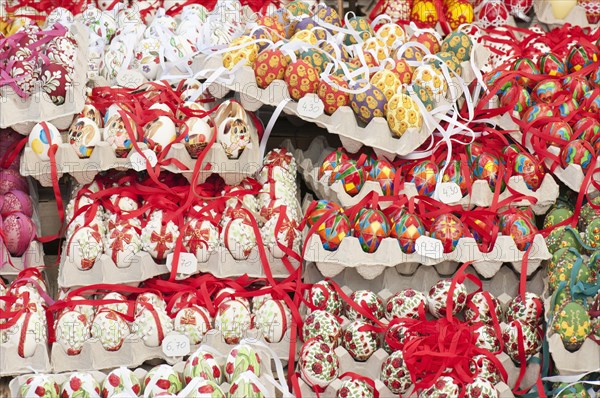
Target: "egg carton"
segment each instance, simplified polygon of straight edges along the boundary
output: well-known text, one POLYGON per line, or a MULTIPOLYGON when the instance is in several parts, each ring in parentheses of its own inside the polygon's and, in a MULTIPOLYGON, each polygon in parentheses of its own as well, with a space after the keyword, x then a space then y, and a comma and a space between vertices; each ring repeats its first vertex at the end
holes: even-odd
MULTIPOLYGON (((209 91, 215 98, 222 98, 231 91, 239 93, 240 102, 246 110, 256 110, 265 105, 278 107, 284 101, 283 113, 315 124, 331 133, 339 136, 343 146, 351 153, 356 153, 364 146, 372 147, 377 155, 392 159, 399 155, 406 155, 412 152, 424 143, 430 136, 432 132, 425 124, 419 132, 406 133, 401 138, 394 138, 390 130, 386 118, 376 117, 365 127, 359 124, 351 107, 347 106, 341 107, 330 116, 323 113, 315 118, 303 116, 299 111, 297 102, 291 100, 286 83, 281 80, 274 80, 266 89, 262 89, 257 86, 253 69, 249 66, 243 66, 234 72, 233 76, 223 79, 218 79, 207 86, 209 91)), ((195 58, 192 68, 197 72, 196 77, 204 79, 210 78, 214 71, 223 67, 221 55, 206 55, 202 54, 195 58)), ((316 94, 309 94, 304 98, 311 103, 318 103, 320 100, 316 94)))
POLYGON ((0 101, 0 128, 10 127, 21 134, 28 135, 35 124, 41 121, 49 121, 60 129, 67 129, 72 122, 74 115, 82 110, 85 104, 88 63, 88 36, 87 31, 81 23, 74 23, 70 31, 77 42, 77 50, 74 68, 72 85, 67 91, 63 105, 55 105, 47 94, 40 89, 36 90, 29 98, 24 99, 14 92, 12 87, 3 88, 3 101, 0 101))
POLYGON ((581 28, 592 27, 594 26, 590 24, 589 25, 586 14, 586 9, 579 4, 575 4, 571 10, 564 19, 559 19, 554 16, 551 1, 543 0, 542 1, 534 2, 533 6, 536 16, 540 22, 545 24, 549 30, 556 28, 560 28, 565 24, 570 24, 574 26, 580 26, 581 28))
POLYGON ((0 377, 12 376, 34 372, 48 372, 52 370, 48 351, 48 347, 46 343, 38 341, 33 356, 23 358, 18 353, 18 347, 17 345, 0 342, 0 377))
MULTIPOLYGON (((74 373, 79 372, 84 372, 90 374, 101 386, 108 374, 108 367, 105 372, 95 369, 77 369, 73 371, 60 371, 55 368, 52 375, 57 384, 60 386, 74 373)), ((275 397, 275 388, 269 380, 263 376, 266 374, 272 374, 272 370, 271 361, 262 360, 260 366, 261 374, 258 378, 266 388, 270 395, 269 396, 275 397)), ((17 397, 20 386, 26 382, 29 377, 33 376, 33 374, 26 374, 13 378, 10 382, 9 386, 12 397, 17 397)), ((142 382, 148 373, 150 368, 147 365, 133 370, 134 375, 142 382)), ((212 349, 215 349, 223 355, 215 355, 215 359, 219 365, 223 368, 229 351, 222 351, 212 346, 208 346, 212 349)), ((184 369, 185 363, 182 359, 170 365, 181 375, 184 369)), ((228 393, 230 387, 230 383, 224 382, 220 386, 224 393, 228 393)), ((201 346, 196 346, 190 351, 192 353, 201 346)), ((35 373, 47 373, 50 371, 39 371, 35 373)))
MULTIPOLYGON (((155 360, 173 365, 183 360, 183 356, 172 357, 165 354, 161 346, 155 347, 149 347, 140 339, 133 334, 129 334, 118 351, 108 351, 103 348, 99 340, 95 339, 89 339, 83 345, 81 352, 77 355, 69 355, 60 344, 56 343, 52 345, 51 354, 52 369, 56 372, 104 370, 122 366, 133 367, 141 366, 144 362, 155 360)), ((287 361, 289 353, 291 337, 291 330, 287 331, 280 343, 268 343, 262 337, 259 330, 252 328, 245 331, 243 338, 252 343, 262 343, 272 350, 278 359, 287 361)), ((190 353, 194 352, 202 345, 207 345, 226 355, 237 344, 227 344, 221 332, 215 329, 211 329, 205 334, 201 344, 190 345, 190 353)), ((182 336, 179 332, 174 331, 166 335, 182 336)))
MULTIPOLYGON (((131 265, 126 268, 119 268, 107 254, 102 254, 90 270, 82 270, 77 267, 75 260, 65 247, 61 261, 58 280, 59 286, 63 288, 82 286, 101 283, 115 284, 134 283, 139 283, 156 276, 171 273, 165 264, 158 264, 146 251, 141 251, 131 256, 131 265)), ((198 261, 194 274, 201 273, 209 273, 220 278, 234 277, 246 274, 253 278, 265 278, 266 274, 263 267, 258 248, 254 247, 246 260, 236 260, 227 248, 219 246, 216 250, 208 254, 205 262, 198 261)), ((265 247, 267 259, 273 278, 280 279, 289 277, 289 272, 282 259, 275 257, 269 249, 265 247)))
MULTIPOLYGON (((33 267, 41 267, 45 266, 43 244, 34 238, 23 255, 19 257, 13 256, 9 253, 3 241, 0 238, 0 276, 13 280, 23 269, 33 267)), ((42 232, 39 214, 39 199, 37 189, 31 180, 32 179, 28 179, 29 191, 33 206, 33 214, 31 218, 36 228, 37 234, 42 232)))
MULTIPOLYGON (((94 148, 89 158, 80 158, 69 143, 67 136, 64 143, 58 145, 56 156, 56 164, 58 179, 67 173, 72 176, 81 184, 92 182, 98 173, 112 169, 124 170, 133 169, 138 153, 134 147, 125 158, 118 158, 110 144, 106 142, 99 142, 94 148)), ((254 175, 260 169, 262 162, 258 135, 252 132, 250 142, 238 159, 229 159, 221 145, 216 143, 209 148, 198 173, 198 182, 203 183, 212 173, 217 173, 230 185, 238 184, 245 178, 254 175)), ((51 164, 50 160, 42 160, 30 147, 26 146, 21 160, 20 173, 25 176, 31 176, 38 180, 42 186, 52 186, 51 164)), ((164 160, 176 159, 186 167, 183 171, 173 164, 161 166, 161 169, 183 175, 189 182, 194 179, 194 168, 197 160, 191 157, 183 143, 176 143, 171 146, 164 160)), ((147 150, 147 146, 143 143, 137 143, 142 152, 147 150)), ((144 170, 146 165, 141 165, 144 170)))
MULTIPOLYGON (((358 203, 371 192, 375 192, 380 196, 384 196, 378 181, 366 181, 359 193, 351 197, 345 190, 341 181, 336 181, 329 186, 327 174, 319 179, 319 169, 325 157, 335 149, 328 147, 324 137, 316 137, 307 151, 295 150, 294 154, 298 161, 299 170, 308 186, 321 198, 333 201, 344 207, 350 207, 358 203)), ((522 178, 518 176, 512 176, 507 184, 513 189, 518 192, 536 199, 536 203, 532 205, 529 200, 516 200, 510 205, 531 207, 535 214, 545 214, 555 202, 559 194, 559 188, 550 174, 546 174, 540 186, 535 192, 528 188, 522 178)), ((452 205, 460 204, 464 209, 470 209, 474 207, 489 207, 493 204, 494 195, 487 181, 477 180, 472 183, 472 195, 468 194, 459 201, 446 203, 452 205)), ((397 193, 403 194, 410 198, 419 195, 414 183, 404 182, 404 188, 397 193)), ((513 194, 506 188, 498 197, 498 203, 508 198, 513 194)), ((382 209, 388 207, 391 203, 381 202, 382 209)))

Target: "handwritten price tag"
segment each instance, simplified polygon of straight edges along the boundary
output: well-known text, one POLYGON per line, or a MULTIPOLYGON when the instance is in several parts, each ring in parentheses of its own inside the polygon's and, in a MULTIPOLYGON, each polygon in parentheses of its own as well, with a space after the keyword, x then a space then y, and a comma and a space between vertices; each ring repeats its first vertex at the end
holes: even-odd
MULTIPOLYGON (((197 270, 197 264, 198 260, 194 254, 185 252, 181 252, 179 256, 179 262, 177 268, 177 273, 190 275, 195 273, 197 270)), ((169 271, 171 271, 173 266, 172 264, 174 256, 174 253, 169 253, 166 260, 166 265, 169 271)))
POLYGON ((146 81, 145 77, 139 72, 134 70, 126 70, 119 73, 116 80, 119 85, 123 87, 133 89, 138 87, 146 81))
POLYGON ((453 182, 443 182, 439 184, 438 191, 438 199, 442 202, 447 204, 452 203, 456 203, 462 199, 462 193, 459 185, 453 182))
POLYGON ((298 103, 298 114, 303 117, 310 118, 316 118, 323 114, 324 110, 324 105, 322 101, 316 97, 311 96, 307 96, 300 99, 298 103))
POLYGON ((131 168, 138 172, 147 170, 146 163, 147 158, 152 168, 157 164, 158 160, 155 152, 149 149, 146 149, 142 151, 142 154, 136 152, 132 153, 130 157, 131 168))
POLYGON ((172 334, 164 337, 162 344, 162 350, 165 355, 169 357, 179 357, 187 355, 190 353, 190 341, 188 337, 184 335, 178 334, 172 334))
POLYGON ((443 257, 443 246, 441 241, 437 239, 425 236, 420 236, 415 243, 415 250, 419 255, 434 259, 439 259, 443 257))

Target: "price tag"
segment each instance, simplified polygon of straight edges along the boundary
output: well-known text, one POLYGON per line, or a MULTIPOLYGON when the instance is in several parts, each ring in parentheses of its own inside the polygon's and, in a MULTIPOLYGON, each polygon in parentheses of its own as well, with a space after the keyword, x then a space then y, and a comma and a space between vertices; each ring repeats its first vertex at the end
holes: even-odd
POLYGON ((120 71, 116 79, 118 85, 127 88, 134 89, 138 87, 143 84, 146 80, 144 76, 140 72, 133 70, 120 71))
POLYGON ((437 239, 425 236, 420 236, 415 243, 415 251, 419 254, 426 257, 434 259, 439 259, 443 257, 443 246, 441 241, 437 239))
POLYGON ((299 100, 297 109, 300 116, 308 118, 316 118, 323 114, 324 110, 324 104, 320 99, 315 96, 306 96, 299 100))
POLYGON ((453 182, 441 182, 438 187, 438 199, 442 202, 447 204, 459 202, 462 198, 462 193, 459 185, 453 182))
MULTIPOLYGON (((177 274, 185 274, 189 275, 194 274, 197 270, 197 264, 198 260, 194 254, 186 252, 181 252, 179 255, 179 263, 177 267, 177 274)), ((170 272, 172 269, 172 264, 174 256, 174 252, 167 255, 166 262, 166 266, 170 272)))
POLYGON ((188 337, 184 335, 180 334, 171 334, 164 337, 162 344, 162 350, 165 355, 169 357, 179 357, 187 355, 190 353, 190 341, 188 337))
POLYGON ((158 160, 155 152, 149 149, 146 149, 142 151, 142 154, 136 152, 132 153, 130 157, 131 168, 138 172, 146 170, 146 158, 152 167, 156 166, 158 160))

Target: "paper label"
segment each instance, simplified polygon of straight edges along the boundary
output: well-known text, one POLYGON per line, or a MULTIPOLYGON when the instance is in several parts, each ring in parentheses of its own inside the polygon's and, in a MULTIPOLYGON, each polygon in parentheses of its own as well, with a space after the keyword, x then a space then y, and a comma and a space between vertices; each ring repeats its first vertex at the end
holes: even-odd
POLYGON ((419 255, 434 259, 439 259, 443 257, 443 246, 440 240, 422 235, 416 240, 415 245, 415 250, 419 255))
POLYGON ((459 185, 453 182, 441 182, 438 187, 438 199, 442 202, 447 204, 459 202, 462 198, 462 193, 459 185))
MULTIPOLYGON (((186 252, 181 252, 179 255, 179 262, 177 268, 177 273, 189 275, 194 274, 197 270, 197 264, 198 260, 194 254, 186 252)), ((166 262, 166 266, 170 272, 172 269, 172 264, 174 256, 174 252, 167 255, 166 262)))
POLYGON ((118 85, 127 88, 134 89, 138 87, 144 83, 146 79, 144 77, 140 72, 133 70, 126 70, 124 71, 120 71, 117 76, 116 81, 118 85))
POLYGON ((172 334, 164 337, 162 344, 162 349, 164 354, 169 357, 179 357, 188 355, 190 352, 190 341, 188 337, 184 335, 180 334, 172 334))
POLYGON ((324 105, 322 101, 315 96, 307 96, 302 98, 298 102, 297 111, 300 116, 308 118, 316 118, 322 115, 324 111, 324 105))
POLYGON ((133 152, 129 159, 131 164, 131 168, 138 172, 146 170, 146 158, 152 167, 156 166, 158 161, 155 152, 149 149, 144 149, 141 154, 138 152, 133 152))

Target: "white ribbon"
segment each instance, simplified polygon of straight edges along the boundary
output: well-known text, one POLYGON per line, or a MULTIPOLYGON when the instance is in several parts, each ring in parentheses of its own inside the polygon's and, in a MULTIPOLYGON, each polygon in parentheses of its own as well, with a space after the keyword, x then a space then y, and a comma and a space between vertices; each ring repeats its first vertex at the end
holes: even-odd
POLYGON ((196 390, 201 382, 205 381, 205 379, 201 377, 194 377, 186 386, 186 387, 177 394, 177 397, 186 398, 191 394, 194 393, 193 398, 212 398, 212 393, 200 393, 196 390))
POLYGON ((258 352, 262 354, 261 358, 264 362, 265 359, 270 362, 272 360, 275 365, 276 369, 277 376, 279 383, 274 380, 271 375, 266 375, 268 380, 269 376, 271 378, 270 382, 278 389, 283 393, 284 398, 293 398, 293 395, 289 391, 289 389, 281 361, 274 351, 269 347, 265 343, 251 339, 243 339, 239 344, 247 344, 255 348, 258 352))
POLYGON ((556 383, 569 383, 557 392, 556 397, 560 397, 563 392, 567 389, 574 385, 579 383, 600 386, 600 380, 581 380, 586 376, 590 374, 600 372, 600 369, 596 369, 582 374, 576 375, 565 375, 545 377, 541 380, 556 383))
POLYGON ((291 100, 291 98, 286 98, 278 104, 265 128, 262 139, 260 145, 260 152, 261 156, 260 159, 263 159, 265 154, 266 148, 267 143, 270 136, 273 128, 275 124, 281 113, 285 107, 291 100))
POLYGON ((150 380, 145 386, 143 398, 149 398, 150 394, 152 390, 156 385, 158 381, 163 375, 161 374, 160 369, 167 368, 172 368, 168 365, 159 365, 158 369, 160 370, 156 371, 153 376, 150 380))

